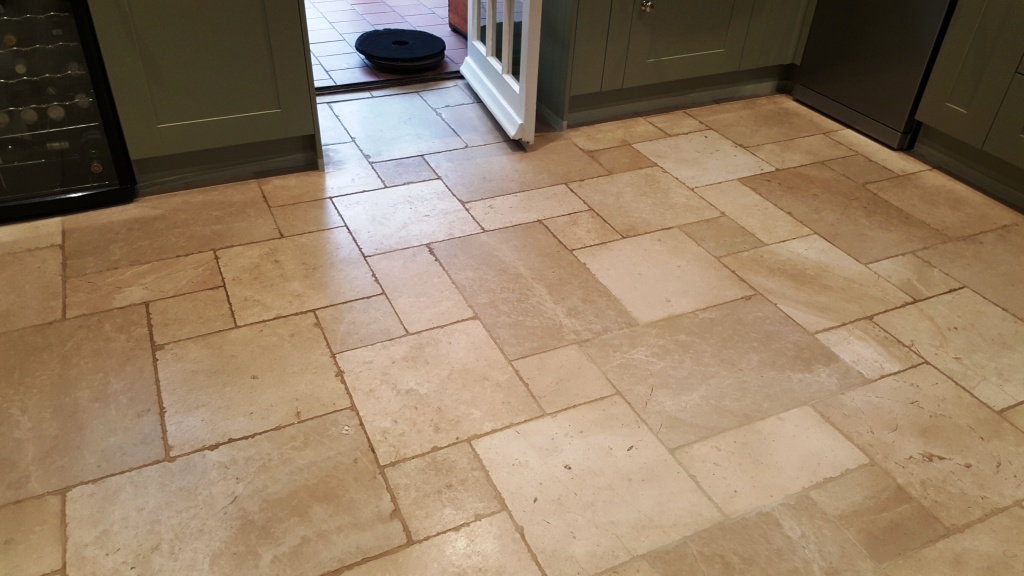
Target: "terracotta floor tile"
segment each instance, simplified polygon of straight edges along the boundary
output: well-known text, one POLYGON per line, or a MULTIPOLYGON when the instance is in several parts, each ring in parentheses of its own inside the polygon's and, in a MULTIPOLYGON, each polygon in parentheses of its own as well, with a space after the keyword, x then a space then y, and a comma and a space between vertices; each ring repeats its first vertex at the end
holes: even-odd
POLYGON ((779 242, 811 234, 811 230, 763 198, 746 186, 737 181, 733 181, 696 189, 695 192, 749 231, 761 241, 768 244, 779 242))
POLYGON ((619 146, 616 147, 593 151, 589 155, 609 172, 614 174, 647 168, 655 166, 655 163, 631 146, 619 146))
POLYGON ((316 576, 404 544, 406 539, 356 414, 345 411, 138 471, 72 490, 67 501, 68 544, 67 561, 69 574, 108 574, 136 572, 154 575, 204 574, 229 576, 258 573, 266 570, 302 576, 316 576))
POLYGON ((377 163, 372 166, 387 186, 396 186, 436 179, 436 175, 422 157, 416 157, 377 163))
POLYGON ((372 257, 368 259, 370 265, 403 323, 411 333, 444 325, 471 317, 473 313, 447 274, 424 246, 372 257))
POLYGON ((333 204, 328 200, 315 200, 310 202, 280 206, 272 209, 277 224, 283 235, 288 236, 339 227, 345 225, 333 204))
POLYGON ((835 131, 843 128, 831 120, 796 102, 786 95, 777 95, 768 97, 743 100, 688 110, 687 113, 741 146, 753 146, 835 131))
POLYGON ((501 125, 496 121, 482 104, 472 103, 472 99, 457 87, 453 87, 448 90, 458 90, 470 103, 462 105, 438 109, 438 113, 451 127, 468 146, 478 146, 506 141, 508 137, 501 125))
POLYGON ((914 553, 887 567, 887 572, 893 576, 916 576, 922 574, 933 576, 955 576, 971 573, 975 574, 1008 575, 1024 573, 1024 556, 1012 551, 1019 548, 1021 529, 1024 524, 1024 510, 1019 505, 949 538, 914 553))
POLYGON ((63 541, 62 496, 56 495, 26 501, 4 508, 0 508, 0 566, 4 566, 4 574, 10 576, 38 576, 59 570, 63 564, 63 541))
POLYGON ((917 300, 925 299, 961 287, 960 283, 955 280, 913 254, 907 254, 869 264, 869 268, 912 297, 917 300))
POLYGON ((491 230, 559 216, 575 212, 587 211, 588 207, 564 185, 550 187, 477 201, 465 205, 474 218, 484 229, 491 230))
POLYGON ((825 162, 826 165, 841 174, 860 184, 864 184, 883 180, 896 177, 897 174, 874 162, 861 155, 854 155, 825 162))
POLYGON ((221 288, 213 289, 175 297, 150 303, 149 310, 155 344, 161 344, 193 337, 234 327, 234 320, 225 290, 221 288))
POLYGON ((377 162, 462 148, 466 145, 437 115, 418 94, 411 93, 372 99, 335 103, 330 105, 369 161, 377 162))
POLYGON ((708 128, 683 110, 667 113, 644 117, 646 120, 667 134, 672 135, 678 135, 701 131, 708 128))
POLYGON ((381 188, 383 184, 354 144, 350 143, 324 147, 326 172, 312 171, 261 180, 260 185, 270 206, 293 204, 381 188))
POLYGON ((512 363, 546 412, 554 412, 615 393, 614 389, 600 370, 579 347, 574 345, 518 360, 512 363))
POLYGON ((614 240, 620 239, 622 237, 593 211, 586 211, 545 220, 544 224, 566 247, 572 250, 614 240))
POLYGON ((642 118, 632 118, 623 120, 601 123, 570 129, 565 134, 582 149, 588 151, 598 150, 633 144, 666 137, 667 134, 642 118))
POLYGON ((714 131, 709 130, 654 141, 635 144, 635 148, 650 158, 689 187, 699 187, 771 171, 773 167, 714 131))
POLYGON ((62 224, 62 218, 50 218, 48 219, 15 224, 6 224, 0 227, 0 254, 7 254, 62 244, 63 239, 62 224))
POLYGON ((63 314, 63 291, 62 254, 59 247, 49 247, 29 251, 7 254, 0 254, 0 269, 3 273, 0 277, 0 293, 3 297, 0 301, 0 332, 18 329, 45 323, 60 319, 63 314))
POLYGON ((317 316, 333 352, 337 353, 392 339, 405 334, 405 329, 385 296, 381 295, 366 299, 337 305, 317 311, 317 316))
POLYGON ((725 216, 719 217, 683 225, 679 228, 712 255, 718 257, 763 246, 765 245, 751 233, 731 219, 725 216))
POLYGON ((621 399, 612 397, 475 440, 474 445, 517 522, 524 526, 526 538, 547 573, 552 576, 596 573, 702 529, 720 520, 720 514, 621 399), (672 498, 661 498, 659 494, 672 494, 672 498))
POLYGON ((870 320, 861 320, 816 335, 818 339, 870 380, 875 380, 887 375, 898 372, 923 362, 920 358, 870 320))
POLYGON ((828 133, 830 138, 851 149, 870 160, 897 174, 902 175, 926 170, 930 167, 903 152, 893 150, 849 129, 828 133))
POLYGON ((751 147, 750 151, 779 169, 785 169, 854 155, 854 152, 824 135, 820 134, 801 138, 751 147))

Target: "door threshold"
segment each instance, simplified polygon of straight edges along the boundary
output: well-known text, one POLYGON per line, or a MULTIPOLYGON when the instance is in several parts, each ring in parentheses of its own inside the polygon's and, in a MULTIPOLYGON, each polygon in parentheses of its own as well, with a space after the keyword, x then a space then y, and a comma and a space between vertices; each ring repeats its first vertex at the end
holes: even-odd
POLYGON ((380 89, 428 83, 446 80, 463 78, 460 71, 456 70, 432 74, 428 74, 406 77, 401 77, 333 86, 317 87, 315 91, 317 96, 321 96, 380 89))

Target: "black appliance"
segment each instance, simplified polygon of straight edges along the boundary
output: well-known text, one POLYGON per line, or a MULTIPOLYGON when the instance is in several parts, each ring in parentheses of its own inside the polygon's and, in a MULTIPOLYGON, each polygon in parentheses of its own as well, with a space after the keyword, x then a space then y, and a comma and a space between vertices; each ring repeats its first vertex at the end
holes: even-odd
POLYGON ((904 149, 912 145, 918 127, 914 117, 929 74, 957 0, 818 0, 793 94, 796 99, 893 148, 904 149))
POLYGON ((114 106, 87 4, 84 0, 0 0, 0 222, 74 211, 130 201, 135 197, 134 177, 114 106))

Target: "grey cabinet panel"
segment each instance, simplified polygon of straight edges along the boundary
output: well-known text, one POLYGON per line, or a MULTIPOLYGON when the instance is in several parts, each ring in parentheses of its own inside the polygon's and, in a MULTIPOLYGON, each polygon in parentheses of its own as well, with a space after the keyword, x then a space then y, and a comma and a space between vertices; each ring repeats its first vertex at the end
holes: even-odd
POLYGON ((796 59, 798 50, 805 27, 805 20, 809 23, 808 11, 810 0, 755 0, 742 56, 741 69, 750 69, 767 66, 793 63, 796 59))
POLYGON ((654 11, 641 12, 641 0, 636 0, 633 5, 633 19, 626 60, 623 87, 629 87, 739 70, 743 54, 743 47, 755 0, 654 0, 654 11))
POLYGON ((614 90, 622 88, 627 64, 627 57, 634 11, 635 0, 612 0, 611 17, 608 31, 606 56, 602 89, 605 91, 614 90))
POLYGON ((995 121, 982 149, 1019 167, 1024 168, 1024 75, 1017 74, 1014 78, 996 117, 995 121))
POLYGON ((570 95, 586 94, 601 91, 611 10, 612 0, 591 0, 577 14, 576 30, 570 95))
POLYGON ((138 159, 311 134, 315 133, 299 0, 89 0, 107 69, 131 156, 138 159))
POLYGON ((917 115, 917 119, 977 148, 982 146, 1005 94, 1024 53, 1024 3, 1019 0, 960 0, 941 48, 917 115))

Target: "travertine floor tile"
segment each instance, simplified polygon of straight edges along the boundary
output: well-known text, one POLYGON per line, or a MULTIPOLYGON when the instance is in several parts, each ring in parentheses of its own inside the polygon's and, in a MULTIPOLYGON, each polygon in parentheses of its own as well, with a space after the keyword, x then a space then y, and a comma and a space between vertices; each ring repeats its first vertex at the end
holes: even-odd
POLYGON ((122 268, 225 247, 276 238, 279 234, 270 211, 255 181, 141 198, 132 204, 73 215, 65 218, 65 248, 68 276, 78 276, 93 272, 122 268))
POLYGON ((548 412, 554 412, 615 393, 614 389, 600 370, 596 367, 579 347, 574 345, 515 361, 513 364, 543 408, 548 412))
POLYGON ((607 172, 570 141, 558 135, 539 134, 529 153, 524 151, 513 143, 505 142, 428 156, 427 160, 459 199, 466 201, 478 200, 528 190, 537 189, 603 175, 607 172))
POLYGON ((744 184, 787 212, 847 253, 863 263, 872 262, 939 243, 948 239, 945 235, 823 165, 814 165, 776 172, 742 180, 744 184))
POLYGON ((688 110, 688 114, 742 146, 754 146, 838 130, 842 127, 829 119, 801 105, 785 94, 770 97, 749 99, 688 110))
POLYGON ((902 175, 927 170, 929 166, 913 158, 905 153, 893 150, 849 129, 834 132, 830 132, 828 136, 872 161, 897 174, 902 175))
POLYGON ((479 232, 480 228, 440 180, 406 185, 369 193, 346 196, 334 201, 366 256, 479 232))
POLYGON ((725 216, 715 218, 684 225, 679 228, 703 248, 714 256, 719 257, 763 246, 765 244, 744 228, 731 219, 725 216))
POLYGON ((466 145, 437 115, 418 94, 410 93, 384 97, 333 103, 332 108, 368 160, 377 162, 462 148, 466 145))
POLYGON ((109 271, 94 273, 68 279, 66 286, 67 302, 67 316, 71 317, 175 296, 217 287, 223 284, 213 252, 205 252, 195 255, 181 257, 109 271))
POLYGON ((418 540, 434 535, 483 516, 499 512, 502 506, 498 496, 491 485, 486 472, 468 444, 462 443, 404 462, 387 469, 386 475, 413 538, 418 540))
POLYGON ((744 426, 678 449, 674 455, 728 515, 739 516, 762 507, 868 462, 867 458, 810 408, 804 407, 744 426))
POLYGON ((572 250, 614 240, 620 239, 622 237, 593 211, 586 211, 550 219, 543 221, 547 228, 568 248, 572 250))
POLYGON ((709 130, 633 145, 641 152, 688 186, 699 187, 771 171, 773 167, 714 131, 709 130))
POLYGON ((425 247, 417 247, 368 258, 369 263, 406 328, 411 332, 416 332, 472 317, 473 313, 446 273, 425 247))
POLYGON ((304 202, 381 188, 383 184, 355 144, 349 143, 324 147, 325 172, 311 171, 260 180, 260 186, 270 206, 279 206, 304 202))
POLYGON ((746 186, 737 181, 733 181, 696 189, 695 192, 749 231, 764 243, 770 244, 812 234, 811 230, 763 198, 746 186))
POLYGON ((4 454, 4 471, 0 478, 0 505, 55 490, 159 460, 164 454, 157 395, 145 310, 141 306, 103 313, 0 335, 0 394, 8 417, 0 418, 0 454, 4 454))
POLYGON ((632 171, 655 166, 655 163, 631 146, 620 146, 594 151, 589 155, 610 173, 618 173, 632 171))
POLYGON ((475 219, 486 229, 491 230, 587 210, 587 205, 583 202, 564 185, 556 186, 492 198, 469 203, 466 207, 475 219))
POLYGON ((356 414, 345 411, 207 451, 75 489, 67 496, 68 574, 153 575, 209 574, 231 576, 266 572, 316 576, 406 543, 405 536, 356 414))
POLYGON ((619 299, 639 322, 649 322, 707 307, 752 294, 753 290, 678 229, 671 229, 579 250, 574 253, 619 299))
POLYGON ((318 104, 317 108, 318 122, 320 130, 320 137, 322 145, 331 145, 351 142, 351 137, 344 128, 334 113, 327 104, 318 104))
POLYGON ((1005 225, 1023 222, 1024 217, 980 192, 936 170, 930 170, 867 185, 868 189, 951 237, 958 238, 994 229, 1005 225))
POLYGON ((435 179, 438 177, 422 157, 413 157, 374 164, 373 167, 387 186, 395 186, 435 179))
POLYGON ((622 400, 616 396, 475 440, 474 445, 516 520, 524 527, 526 538, 550 576, 594 574, 709 526, 721 518, 718 512, 622 400))
POLYGON ((902 344, 869 320, 862 320, 817 334, 817 338, 870 380, 875 380, 884 376, 898 372, 923 362, 918 356, 906 348, 902 344))
POLYGON ((1002 414, 1004 418, 1012 424, 1024 431, 1024 404, 1006 411, 1002 414))
POLYGON ((234 319, 223 287, 204 291, 153 302, 149 306, 154 342, 160 344, 206 334, 234 327, 234 319))
POLYGON ((998 410, 1012 405, 1024 400, 1024 322, 1008 314, 968 289, 963 289, 876 317, 874 321, 987 404, 998 410))
POLYGON ((821 508, 831 515, 868 554, 873 560, 881 564, 894 560, 904 553, 914 549, 942 536, 946 533, 945 527, 892 480, 886 472, 876 466, 867 466, 848 473, 832 482, 811 491, 810 495, 821 508))
POLYGON ((460 529, 414 545, 392 555, 381 558, 344 572, 343 576, 418 576, 426 573, 450 576, 540 576, 539 572, 522 540, 506 514, 500 514, 479 521, 460 529))
POLYGON ((344 224, 333 203, 325 199, 276 207, 272 209, 277 224, 284 236, 288 236, 339 227, 344 224))
POLYGON ((62 244, 62 218, 49 218, 43 220, 14 224, 5 224, 0 227, 0 254, 6 254, 62 244))
POLYGON ((339 354, 338 361, 381 463, 385 464, 410 457, 539 415, 541 411, 478 321, 470 321, 339 354))
POLYGON ((864 383, 863 377, 760 296, 754 297, 604 337, 582 346, 668 447, 676 447, 792 409, 809 402, 864 383))
POLYGON ((910 298, 867 268, 817 236, 809 236, 725 257, 721 260, 804 327, 813 332, 824 330, 850 321, 870 316, 909 302, 910 298))
POLYGON ((719 216, 719 212, 685 186, 660 168, 650 168, 631 172, 622 173, 571 184, 571 188, 622 235, 630 236, 719 216))
POLYGON ((588 151, 598 150, 633 144, 666 137, 666 133, 662 131, 642 118, 632 118, 623 120, 602 123, 570 129, 565 134, 582 149, 588 151))
POLYGON ((433 246, 435 253, 504 352, 512 359, 521 358, 626 328, 635 323, 623 306, 597 279, 540 224, 527 224, 445 242, 433 246))
POLYGON ((676 111, 668 113, 644 117, 647 121, 669 135, 680 135, 705 130, 708 128, 702 124, 684 111, 676 111))
POLYGON ((871 269, 910 296, 916 300, 924 299, 961 287, 960 283, 955 280, 913 254, 906 254, 870 264, 871 269))
POLYGON ((338 353, 391 339, 405 334, 405 330, 387 298, 382 295, 367 299, 350 302, 317 311, 317 316, 333 352, 338 353))
POLYGON ((921 366, 818 403, 814 407, 898 481, 902 487, 949 527, 963 525, 1019 500, 1024 486, 1024 433, 1016 429, 930 366, 921 366))
POLYGON ((801 138, 751 147, 750 151, 779 169, 785 169, 854 155, 854 152, 824 135, 820 134, 801 138))
POLYGON ((896 177, 897 174, 874 162, 859 154, 825 162, 827 166, 857 183, 862 184, 870 183, 896 177))
POLYGON ((982 574, 994 576, 1009 576, 1024 573, 1024 555, 1019 553, 1022 530, 1024 526, 1024 509, 1016 506, 965 531, 910 555, 886 568, 890 576, 960 576, 966 574, 982 574))
POLYGON ((419 93, 427 103, 433 108, 437 109, 474 103, 476 101, 458 86, 452 86, 435 90, 426 90, 419 93))
POLYGON ((63 541, 62 496, 57 495, 26 501, 0 509, 0 563, 6 576, 39 576, 61 569, 63 562, 63 541))
POLYGON ((62 255, 59 247, 50 247, 34 250, 0 255, 0 294, 4 295, 0 301, 0 332, 42 324, 60 319, 63 313, 63 304, 62 255))
POLYGON ((478 103, 468 103, 464 105, 439 109, 438 113, 468 146, 478 146, 502 142, 509 138, 501 126, 491 115, 485 106, 478 103))
POLYGON ((237 322, 242 325, 378 294, 380 290, 346 228, 335 229, 223 250, 218 255, 237 322))
POLYGON ((970 238, 945 244, 919 253, 922 258, 978 293, 1019 317, 1024 320, 1024 269, 1021 265, 1021 256, 1024 252, 1024 224, 986 233, 970 238))

